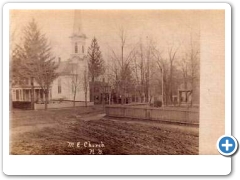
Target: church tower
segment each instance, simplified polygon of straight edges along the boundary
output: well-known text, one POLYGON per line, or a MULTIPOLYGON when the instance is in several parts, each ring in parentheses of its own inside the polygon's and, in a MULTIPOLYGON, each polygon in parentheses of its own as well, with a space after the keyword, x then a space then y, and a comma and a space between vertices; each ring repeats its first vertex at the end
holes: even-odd
POLYGON ((89 102, 89 94, 88 82, 85 77, 87 77, 88 71, 88 65, 86 55, 87 55, 86 42, 87 37, 82 31, 82 19, 80 10, 75 10, 74 13, 73 30, 70 37, 70 48, 69 57, 65 63, 60 61, 59 66, 60 65, 58 70, 60 75, 53 83, 52 90, 52 99, 64 99, 74 101, 78 104, 82 104, 79 102, 77 103, 76 101, 89 102))
POLYGON ((71 60, 76 62, 77 61, 82 61, 84 60, 84 56, 88 53, 85 52, 87 51, 86 46, 86 36, 82 31, 82 19, 81 10, 75 10, 74 13, 74 18, 73 31, 71 37, 70 35, 71 41, 71 60))

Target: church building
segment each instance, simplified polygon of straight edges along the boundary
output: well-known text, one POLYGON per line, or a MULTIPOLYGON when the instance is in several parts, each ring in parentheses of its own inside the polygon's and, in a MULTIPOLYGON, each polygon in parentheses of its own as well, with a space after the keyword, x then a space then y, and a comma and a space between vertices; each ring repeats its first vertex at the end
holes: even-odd
POLYGON ((87 50, 86 43, 86 35, 82 31, 81 15, 81 11, 75 9, 74 16, 74 20, 73 31, 70 37, 71 41, 71 50, 68 61, 61 61, 61 58, 59 58, 59 66, 58 70, 59 76, 53 83, 52 88, 52 99, 55 100, 60 100, 58 99, 66 100, 85 101, 85 94, 87 97, 87 101, 89 101, 89 88, 86 89, 86 78, 88 74, 88 67, 86 55, 87 55, 86 48, 87 50))

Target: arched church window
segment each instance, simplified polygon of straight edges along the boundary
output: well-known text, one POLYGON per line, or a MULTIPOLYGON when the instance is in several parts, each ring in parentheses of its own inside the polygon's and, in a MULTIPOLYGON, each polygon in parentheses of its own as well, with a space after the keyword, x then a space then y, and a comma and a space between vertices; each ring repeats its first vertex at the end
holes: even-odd
POLYGON ((84 46, 82 46, 82 53, 84 53, 84 46))
POLYGON ((78 46, 76 42, 75 45, 75 53, 78 53, 78 46))

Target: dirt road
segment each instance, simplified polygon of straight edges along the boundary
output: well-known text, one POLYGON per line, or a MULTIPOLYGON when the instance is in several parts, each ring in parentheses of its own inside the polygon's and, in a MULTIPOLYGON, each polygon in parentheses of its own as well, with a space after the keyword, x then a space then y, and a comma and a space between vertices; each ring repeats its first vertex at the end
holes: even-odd
POLYGON ((10 130, 10 153, 13 154, 133 154, 157 154, 161 155, 166 154, 198 154, 198 127, 193 127, 169 124, 163 124, 158 122, 137 120, 105 118, 103 112, 95 109, 74 108, 76 109, 53 110, 43 111, 14 111, 11 113, 10 130))

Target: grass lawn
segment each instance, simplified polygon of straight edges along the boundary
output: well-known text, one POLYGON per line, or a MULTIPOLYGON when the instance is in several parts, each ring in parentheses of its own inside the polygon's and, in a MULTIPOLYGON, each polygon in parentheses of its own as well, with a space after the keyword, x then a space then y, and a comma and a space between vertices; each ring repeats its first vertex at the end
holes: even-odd
POLYGON ((77 108, 68 109, 29 111, 25 110, 13 110, 10 114, 10 154, 39 154, 43 155, 52 154, 58 155, 65 154, 73 155, 90 154, 198 154, 198 128, 186 126, 167 124, 151 121, 105 118, 102 110, 98 108, 90 108, 79 107, 77 108))

